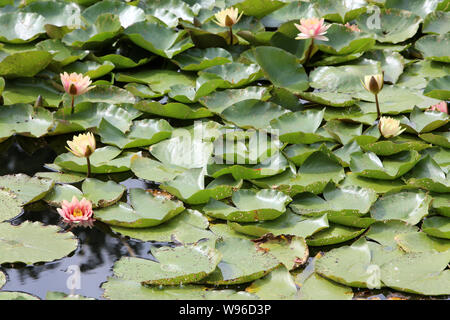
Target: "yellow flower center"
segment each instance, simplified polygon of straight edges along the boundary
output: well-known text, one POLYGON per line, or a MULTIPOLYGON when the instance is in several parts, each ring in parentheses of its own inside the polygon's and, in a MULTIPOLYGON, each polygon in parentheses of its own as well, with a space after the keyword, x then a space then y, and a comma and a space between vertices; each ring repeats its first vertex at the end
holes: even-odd
POLYGON ((83 213, 81 209, 78 208, 73 211, 73 216, 75 217, 79 217, 83 216, 83 213))

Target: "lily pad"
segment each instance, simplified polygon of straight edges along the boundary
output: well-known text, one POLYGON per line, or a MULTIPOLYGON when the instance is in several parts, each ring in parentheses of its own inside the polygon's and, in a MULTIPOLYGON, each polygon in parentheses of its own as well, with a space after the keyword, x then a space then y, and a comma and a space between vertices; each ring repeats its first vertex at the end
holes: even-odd
POLYGON ((0 200, 3 208, 0 215, 0 222, 11 219, 19 215, 22 211, 22 204, 14 193, 1 189, 0 190, 0 200))
POLYGON ((450 239, 450 218, 446 217, 433 216, 428 218, 424 219, 422 226, 422 230, 426 233, 434 237, 446 239, 450 239))
POLYGON ((445 62, 447 63, 450 62, 450 59, 448 55, 450 38, 450 34, 446 33, 448 34, 442 35, 428 35, 423 37, 416 41, 415 48, 421 52, 425 59, 429 60, 445 62))
POLYGON ((246 283, 260 278, 266 275, 280 264, 278 260, 272 255, 263 251, 258 249, 250 240, 234 238, 226 238, 216 243, 216 248, 222 255, 222 259, 215 271, 203 280, 205 283, 217 285, 234 284, 246 283))
POLYGON ((182 202, 177 200, 175 201, 157 194, 155 195, 142 189, 130 189, 130 200, 131 206, 126 203, 121 202, 114 206, 95 211, 95 217, 99 220, 111 225, 130 228, 145 228, 155 226, 163 223, 171 219, 182 212, 185 208, 182 202))
POLYGON ((52 189, 54 185, 53 181, 48 179, 36 177, 30 177, 24 174, 18 174, 14 175, 5 175, 0 177, 0 189, 12 193, 22 206, 39 200, 45 197, 46 194, 52 189))
POLYGON ((254 294, 261 299, 270 300, 288 300, 295 299, 297 291, 297 288, 292 276, 285 267, 279 267, 271 272, 263 278, 255 281, 248 287, 246 288, 246 292, 254 294))
POLYGON ((406 151, 387 157, 385 157, 383 163, 378 156, 371 152, 364 153, 360 152, 353 153, 351 156, 350 168, 352 172, 362 177, 385 180, 394 180, 402 176, 413 168, 418 163, 420 156, 418 152, 414 150, 406 151))
POLYGON ((329 0, 313 0, 313 3, 316 4, 319 15, 320 16, 332 21, 343 23, 354 19, 360 15, 361 13, 366 12, 366 8, 367 2, 364 0, 352 0, 348 1, 340 2, 329 0))
POLYGON ((260 191, 246 190, 239 190, 233 193, 231 200, 234 206, 228 204, 211 198, 208 203, 202 208, 203 212, 212 217, 231 221, 248 222, 270 220, 275 219, 285 212, 287 204, 291 201, 290 197, 278 191, 265 189, 260 191))
POLYGON ((299 299, 302 300, 351 300, 353 296, 353 292, 351 288, 342 285, 329 280, 321 276, 316 273, 314 273, 303 282, 299 292, 299 299))
POLYGON ((406 253, 413 252, 428 252, 432 251, 443 252, 450 250, 450 240, 433 237, 429 236, 424 232, 413 232, 409 233, 398 234, 395 238, 396 243, 397 242, 398 246, 402 248, 406 253))
POLYGON ((114 264, 113 270, 115 277, 125 280, 139 281, 144 285, 173 285, 193 283, 200 281, 215 270, 221 259, 221 254, 216 250, 207 246, 198 244, 196 245, 184 245, 171 248, 167 247, 155 248, 151 250, 152 254, 157 262, 151 260, 133 257, 124 257, 114 264))
POLYGON ((90 24, 95 23, 97 17, 105 13, 115 14, 118 17, 123 28, 126 28, 131 25, 137 22, 145 20, 145 14, 143 10, 137 6, 129 5, 123 2, 117 1, 105 0, 107 1, 100 1, 84 10, 82 14, 83 18, 90 24))
POLYGON ((26 264, 32 264, 45 261, 51 261, 65 257, 76 249, 78 245, 78 241, 71 232, 59 233, 59 227, 50 225, 46 226, 38 222, 32 222, 26 221, 16 227, 6 223, 0 223, 1 236, 0 249, 0 264, 22 262, 26 264))
POLYGON ((429 155, 425 155, 416 165, 405 177, 407 184, 416 187, 423 188, 427 190, 436 192, 441 193, 445 193, 450 192, 450 183, 449 176, 442 169, 429 155))
POLYGON ((367 229, 363 229, 334 224, 330 224, 329 228, 320 231, 307 238, 306 241, 309 246, 319 246, 336 244, 345 242, 351 239, 355 238, 363 233, 367 229))
POLYGON ((410 190, 406 190, 399 192, 386 194, 382 197, 378 199, 371 209, 371 217, 377 220, 389 220, 394 219, 401 220, 414 225, 418 223, 428 214, 428 209, 433 198, 424 192, 417 190, 418 191, 410 190), (399 203, 403 203, 400 208, 399 203))
POLYGON ((0 39, 2 42, 15 43, 24 43, 29 42, 37 38, 40 34, 45 33, 44 25, 45 23, 45 18, 41 15, 37 13, 25 12, 11 12, 0 15, 0 24, 7 26, 17 26, 13 28, 3 28, 0 34, 0 39))
POLYGON ((232 62, 232 56, 229 52, 224 49, 220 48, 211 48, 201 49, 195 48, 178 55, 174 58, 174 62, 178 64, 182 70, 193 71, 197 71, 205 69, 213 66, 220 65, 232 62))
POLYGON ((164 165, 160 162, 153 160, 149 158, 136 155, 131 158, 131 169, 136 176, 143 179, 160 183, 173 180, 173 179, 185 170, 164 165))

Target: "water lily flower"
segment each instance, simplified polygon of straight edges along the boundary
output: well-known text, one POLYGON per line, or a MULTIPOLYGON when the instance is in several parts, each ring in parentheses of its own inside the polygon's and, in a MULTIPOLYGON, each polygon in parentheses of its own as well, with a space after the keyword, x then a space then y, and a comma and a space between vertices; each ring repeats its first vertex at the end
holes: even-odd
POLYGON ((361 31, 357 25, 353 25, 347 22, 344 26, 348 28, 350 31, 357 32, 361 32, 361 31))
POLYGON ((89 132, 89 133, 85 134, 81 134, 77 136, 74 136, 72 141, 67 141, 68 147, 67 149, 73 154, 78 157, 85 157, 87 160, 87 164, 88 170, 87 175, 89 178, 91 170, 89 158, 96 149, 96 143, 95 138, 93 134, 89 132))
POLYGON ((74 100, 75 96, 82 95, 94 87, 89 85, 92 83, 89 76, 83 76, 82 74, 74 73, 69 74, 66 72, 60 74, 61 81, 63 85, 65 92, 71 96, 72 100, 72 105, 71 114, 74 110, 74 100))
POLYGON ((57 208, 58 212, 63 219, 63 222, 75 226, 86 226, 92 227, 95 220, 93 217, 92 203, 88 200, 84 198, 80 201, 73 195, 72 201, 68 202, 67 200, 63 200, 61 204, 61 208, 57 208))
POLYGON ((430 107, 428 110, 433 111, 438 111, 449 114, 448 113, 448 110, 447 103, 444 101, 442 101, 430 107))
POLYGON ((381 115, 381 113, 378 100, 378 93, 382 90, 384 82, 384 76, 382 72, 381 74, 371 75, 366 75, 363 82, 362 83, 365 89, 375 95, 375 99, 377 110, 377 119, 380 119, 381 115))
POLYGON ((308 38, 326 41, 330 40, 324 36, 327 32, 328 29, 331 25, 324 24, 324 19, 314 18, 302 19, 300 21, 300 25, 294 24, 300 32, 295 39, 299 40, 306 39, 310 39, 308 38))
POLYGON ((237 8, 236 8, 230 7, 232 8, 228 8, 224 9, 217 13, 215 15, 216 20, 212 20, 221 27, 229 27, 230 45, 234 44, 233 43, 233 39, 232 26, 239 22, 243 14, 243 11, 239 16, 239 12, 237 8))
POLYGON ((400 121, 389 117, 381 117, 379 124, 379 130, 382 135, 386 138, 389 138, 397 136, 407 129, 403 128, 400 127, 400 121))

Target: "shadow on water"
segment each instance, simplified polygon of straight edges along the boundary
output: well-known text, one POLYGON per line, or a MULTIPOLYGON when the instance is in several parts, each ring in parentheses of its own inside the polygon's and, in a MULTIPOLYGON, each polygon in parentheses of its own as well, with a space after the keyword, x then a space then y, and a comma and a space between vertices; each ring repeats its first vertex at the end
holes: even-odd
MULTIPOLYGON (((14 265, 0 265, 0 270, 6 274, 8 280, 1 291, 20 291, 32 294, 44 300, 48 291, 71 292, 66 283, 71 275, 68 271, 69 267, 74 265, 79 267, 81 274, 81 288, 73 293, 93 298, 102 299, 103 290, 99 287, 112 273, 112 266, 121 256, 130 256, 130 248, 137 257, 153 258, 148 252, 153 244, 136 241, 122 239, 108 231, 108 227, 96 221, 94 228, 75 228, 71 231, 79 240, 79 247, 70 255, 62 259, 32 266, 14 265)), ((9 146, 4 147, 0 155, 0 175, 23 173, 31 176, 40 171, 46 171, 43 164, 52 162, 57 155, 47 144, 42 148, 37 149, 32 153, 27 152, 16 142, 8 142, 9 146)), ((55 209, 49 208, 45 203, 41 206, 37 203, 26 209, 23 214, 11 221, 14 226, 26 221, 39 221, 47 225, 58 225, 63 226, 60 222, 59 216, 55 209)), ((122 182, 127 188, 148 187, 145 182, 135 179, 127 178, 122 182)))

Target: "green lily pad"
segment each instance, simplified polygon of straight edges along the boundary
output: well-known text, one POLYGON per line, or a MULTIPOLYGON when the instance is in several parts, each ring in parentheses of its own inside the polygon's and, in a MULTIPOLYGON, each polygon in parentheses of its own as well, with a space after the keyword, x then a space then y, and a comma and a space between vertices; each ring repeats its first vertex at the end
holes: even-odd
POLYGON ((257 99, 261 101, 265 101, 270 98, 269 89, 270 88, 264 87, 249 86, 241 89, 228 89, 221 91, 217 91, 210 94, 206 96, 201 97, 199 100, 200 103, 205 106, 211 111, 219 114, 227 108, 239 102, 246 100, 253 99, 257 99))
POLYGON ((149 113, 165 117, 180 119, 197 119, 209 117, 213 116, 212 112, 206 108, 205 108, 200 105, 187 105, 182 103, 176 102, 170 102, 165 104, 155 101, 142 100, 135 105, 136 109, 149 113))
POLYGON ((33 106, 26 104, 13 104, 15 105, 2 106, 0 110, 0 139, 7 138, 15 133, 33 137, 41 137, 47 133, 53 122, 53 116, 51 112, 43 108, 33 108, 33 106))
POLYGON ((351 156, 350 167, 351 171, 362 177, 385 180, 394 180, 402 176, 409 171, 419 162, 420 156, 418 152, 414 150, 406 151, 387 157, 385 157, 383 163, 378 156, 371 152, 364 153, 360 152, 353 153, 351 156))
POLYGON ((294 200, 290 205, 290 208, 296 213, 304 215, 315 216, 322 215, 327 212, 329 220, 332 215, 344 214, 361 216, 369 212, 369 210, 378 197, 373 190, 359 187, 345 187, 337 188, 332 184, 328 184, 323 193, 324 199, 316 195, 308 193, 297 195, 294 200))
POLYGON ((413 232, 409 233, 398 234, 395 238, 395 240, 400 248, 408 253, 413 252, 428 252, 432 251, 443 252, 450 250, 450 240, 432 237, 427 235, 425 232, 413 232))
POLYGON ((84 29, 81 28, 75 29, 72 32, 68 33, 62 38, 62 42, 70 46, 80 48, 87 49, 96 48, 108 43, 112 42, 119 33, 122 28, 121 23, 118 16, 110 13, 105 13, 98 16, 93 24, 84 29))
POLYGON ((62 100, 63 94, 57 90, 52 86, 52 82, 39 79, 39 80, 31 78, 17 78, 19 79, 8 80, 5 87, 3 94, 2 94, 5 104, 9 105, 21 103, 34 104, 38 96, 41 95, 43 99, 43 105, 51 107, 57 107, 62 100))
POLYGON ((386 0, 384 4, 385 8, 395 8, 410 11, 422 17, 420 18, 425 18, 426 15, 436 10, 438 3, 442 1, 436 0, 414 0, 410 1, 398 0, 386 0))
POLYGON ((32 77, 42 70, 46 68, 52 60, 52 54, 43 50, 36 50, 35 46, 19 46, 17 45, 13 47, 5 45, 0 50, 0 76, 3 76, 7 78, 28 77, 32 77))
POLYGON ((412 253, 408 253, 381 266, 381 279, 385 285, 394 289, 402 291, 425 295, 448 295, 450 292, 449 286, 450 280, 450 272, 446 270, 450 257, 450 251, 440 253, 434 252, 412 253))
POLYGON ((251 99, 236 103, 224 110, 221 115, 225 120, 245 129, 253 128, 256 129, 266 129, 269 127, 271 120, 275 119, 288 112, 287 110, 271 102, 263 102, 255 99, 251 99))
POLYGON ((85 175, 77 173, 72 173, 52 172, 39 172, 35 173, 35 177, 50 179, 54 181, 56 183, 77 183, 83 181, 86 177, 85 175))
POLYGON ((419 137, 420 138, 425 141, 433 144, 436 145, 448 148, 450 148, 450 132, 431 132, 433 133, 428 133, 420 134, 419 137))
POLYGON ((246 292, 254 294, 261 299, 270 300, 290 300, 295 299, 297 291, 296 285, 292 276, 287 269, 283 267, 279 267, 274 270, 264 277, 253 282, 250 286, 246 288, 246 292))
POLYGON ((3 241, 0 244, 0 264, 22 262, 26 264, 32 264, 45 261, 51 261, 65 257, 76 249, 78 245, 78 241, 71 232, 59 233, 59 227, 50 225, 46 226, 38 222, 32 222, 26 221, 16 227, 6 223, 0 223, 1 237, 3 241))
POLYGON ((300 1, 293 1, 263 17, 260 21, 267 27, 274 28, 278 28, 282 24, 289 21, 296 20, 300 17, 310 18, 319 16, 313 4, 300 1))
POLYGON ((390 220, 388 221, 376 222, 371 225, 368 232, 364 235, 369 239, 374 240, 383 246, 390 247, 388 248, 394 249, 397 247, 397 243, 396 238, 403 234, 415 233, 419 231, 418 227, 399 220, 390 220))
POLYGON ((248 299, 250 300, 257 299, 257 297, 248 293, 241 291, 237 292, 234 290, 229 289, 221 290, 214 290, 201 286, 188 285, 186 286, 168 286, 164 287, 154 286, 150 287, 141 285, 140 281, 132 281, 113 278, 108 278, 108 281, 103 284, 102 287, 105 291, 104 296, 109 299, 114 300, 172 300, 176 299, 187 300, 219 300, 223 299, 228 300, 239 300, 248 299))
POLYGON ((130 131, 125 134, 107 121, 104 118, 99 125, 97 133, 100 135, 102 142, 108 144, 116 146, 122 149, 140 147, 151 145, 170 137, 173 129, 167 121, 163 119, 155 120, 157 119, 149 119, 134 121, 130 129, 130 131))
POLYGON ((319 16, 332 21, 343 23, 354 19, 366 11, 366 7, 367 3, 365 0, 352 0, 348 1, 340 2, 329 0, 313 0, 312 3, 316 5, 319 16))
POLYGON ((250 240, 234 238, 226 238, 216 243, 216 248, 222 255, 222 259, 215 271, 203 280, 205 283, 217 285, 234 284, 246 283, 263 277, 279 265, 279 261, 272 255, 258 249, 250 240))
POLYGON ((376 60, 381 62, 381 67, 384 72, 384 81, 393 83, 394 84, 397 82, 404 69, 404 66, 406 62, 404 58, 400 53, 388 50, 375 50, 365 53, 363 57, 366 58, 376 60))
POLYGON ((205 69, 213 66, 220 65, 232 62, 232 56, 229 52, 224 49, 220 48, 211 48, 201 49, 195 48, 178 55, 174 58, 174 62, 178 64, 182 70, 192 71, 196 71, 205 69))
POLYGON ((154 22, 148 22, 142 21, 133 24, 125 29, 124 33, 133 43, 157 55, 170 59, 176 55, 194 46, 190 37, 186 37, 187 31, 183 30, 178 32, 154 22))
POLYGON ((0 215, 0 222, 11 219, 21 214, 22 210, 22 204, 14 193, 10 192, 6 190, 0 189, 0 200, 3 208, 0 215))
POLYGON ((308 87, 308 77, 302 65, 299 64, 296 56, 282 49, 274 47, 258 46, 252 50, 256 60, 256 61, 261 67, 265 75, 274 85, 274 86, 284 88, 294 93, 305 91, 308 87))
POLYGON ((13 28, 3 28, 0 34, 0 39, 2 42, 13 43, 24 43, 29 42, 37 38, 40 34, 45 33, 44 25, 45 23, 45 18, 41 15, 37 13, 25 12, 8 12, 10 13, 5 13, 0 16, 0 24, 7 26, 18 26, 13 28))
POLYGON ((432 194, 433 200, 431 206, 434 210, 435 210, 441 215, 445 216, 450 217, 450 200, 448 196, 444 194, 440 194, 434 193, 432 194))
POLYGON ((306 239, 306 243, 310 246, 319 246, 336 244, 345 242, 351 239, 355 238, 363 233, 366 229, 355 228, 336 224, 330 224, 329 228, 320 231, 314 234, 306 239))
POLYGON ((420 51, 425 59, 429 60, 445 62, 447 63, 450 62, 450 59, 448 55, 449 49, 450 36, 448 33, 443 35, 428 35, 423 37, 416 41, 415 48, 420 51))
POLYGON ((299 299, 302 300, 351 300, 353 296, 353 292, 351 288, 342 285, 329 280, 321 276, 316 273, 314 273, 303 282, 299 292, 299 299))
POLYGON ((363 51, 367 51, 369 49, 375 44, 375 40, 369 35, 365 33, 355 32, 341 24, 332 23, 327 32, 327 37, 330 40, 326 41, 319 40, 315 43, 318 45, 319 50, 329 54, 336 55, 346 55, 363 51))
POLYGON ((95 211, 95 217, 99 220, 111 225, 130 228, 143 228, 156 226, 169 220, 181 213, 185 209, 183 203, 177 200, 171 200, 163 196, 153 195, 153 194, 142 189, 130 189, 130 200, 131 206, 122 202, 114 206, 95 211))
POLYGON ((5 285, 6 281, 7 281, 6 276, 3 272, 0 271, 0 289, 5 285))
POLYGON ((406 40, 414 36, 416 33, 422 20, 419 16, 407 11, 398 9, 381 9, 381 10, 375 10, 375 12, 362 14, 356 21, 361 30, 372 35, 377 41, 384 43, 392 43, 396 44, 406 40), (372 18, 372 15, 377 14, 377 11, 379 11, 378 20, 372 18))
POLYGON ((301 92, 297 94, 301 97, 301 98, 305 100, 323 105, 331 106, 336 107, 345 107, 352 106, 356 102, 351 95, 345 93, 329 92, 301 92))
POLYGON ((217 239, 217 236, 213 233, 207 230, 209 224, 207 218, 203 216, 200 212, 191 209, 187 209, 172 219, 160 225, 149 228, 128 228, 112 226, 112 230, 126 236, 143 241, 148 241, 167 242, 176 241, 184 243, 194 243, 201 239, 217 239))
MULTIPOLYGON (((128 91, 118 87, 110 85, 104 85, 98 84, 86 93, 82 95, 75 98, 75 109, 78 109, 78 104, 81 104, 82 102, 99 103, 100 106, 119 104, 133 104, 136 102, 136 98, 128 91)), ((68 94, 64 94, 64 105, 69 107, 71 98, 68 94)), ((98 124, 101 119, 97 119, 98 124)), ((74 117, 77 118, 76 114, 74 117)))
POLYGON ((194 21, 194 16, 197 15, 198 10, 203 7, 199 5, 199 6, 195 8, 190 6, 189 3, 184 2, 180 0, 162 0, 155 2, 149 2, 144 4, 145 12, 155 17, 171 28, 177 27, 179 23, 179 19, 191 22, 192 24, 194 21))
POLYGON ((450 13, 442 11, 435 11, 430 13, 425 17, 422 28, 422 32, 425 33, 441 34, 442 35, 450 32, 449 22, 450 20, 450 13))
POLYGON ((343 145, 350 143, 354 138, 362 134, 362 124, 356 124, 338 120, 329 120, 323 127, 332 137, 343 145))
POLYGON ((402 135, 400 136, 394 137, 387 140, 382 140, 369 143, 360 142, 361 140, 356 139, 364 151, 369 151, 374 153, 380 156, 388 156, 400 153, 401 152, 409 150, 421 151, 432 146, 420 140, 413 137, 413 136, 402 135))
POLYGON ((431 191, 441 193, 445 193, 450 192, 450 185, 449 176, 442 169, 430 156, 431 155, 427 155, 421 159, 411 171, 405 177, 407 184, 416 187, 425 189, 431 191))
MULTIPOLYGON (((72 63, 78 60, 82 59, 88 55, 89 51, 85 50, 79 50, 71 48, 67 46, 59 39, 49 39, 40 42, 36 44, 36 48, 52 53, 53 55, 52 59, 55 66, 59 67, 63 67, 72 63)), ((35 2, 38 3, 46 3, 44 2, 35 2)))
POLYGON ((311 218, 302 216, 295 214, 289 209, 286 212, 275 220, 263 221, 255 223, 244 223, 228 222, 228 225, 234 230, 241 233, 252 236, 261 237, 269 233, 273 234, 275 236, 286 235, 290 235, 305 238, 319 231, 329 227, 328 221, 326 215, 311 218))
POLYGON ((57 185, 47 194, 44 200, 53 206, 60 206, 63 200, 71 201, 73 196, 77 197, 79 201, 84 197, 92 202, 92 207, 107 207, 117 202, 122 196, 126 188, 123 186, 111 181, 104 182, 93 178, 86 178, 83 182, 81 187, 82 191, 75 187, 67 184, 57 185))
POLYGON ((326 150, 320 147, 325 144, 325 147, 335 145, 332 143, 328 142, 318 142, 311 144, 294 144, 290 145, 283 149, 283 154, 285 154, 287 158, 297 166, 301 166, 306 160, 310 156, 320 150, 326 150))
POLYGON ((253 240, 261 249, 266 251, 270 253, 274 256, 289 270, 294 269, 303 264, 307 261, 309 253, 306 243, 305 239, 300 237, 290 236, 275 236, 268 234, 258 239, 253 240))
POLYGON ((260 191, 246 190, 239 190, 233 193, 231 200, 234 206, 225 203, 211 198, 208 203, 202 208, 203 212, 212 217, 232 221, 247 222, 271 220, 275 219, 285 212, 287 204, 291 201, 290 197, 278 191, 265 189, 260 191))
POLYGON ((74 295, 63 293, 65 292, 48 291, 46 295, 45 300, 96 300, 96 299, 83 296, 79 295, 74 295))
POLYGON ((143 179, 160 183, 173 180, 173 179, 185 170, 164 165, 160 162, 153 160, 149 158, 136 155, 131 158, 131 169, 136 176, 143 179))
POLYGON ((69 74, 74 72, 83 74, 84 76, 88 76, 92 79, 103 77, 115 68, 114 64, 110 61, 106 61, 101 64, 94 61, 85 61, 81 62, 77 61, 64 68, 64 71, 68 72, 69 74))
POLYGON ((448 89, 449 87, 450 80, 450 76, 447 76, 443 77, 434 79, 429 82, 424 90, 424 95, 425 95, 432 98, 443 100, 449 100, 450 98, 450 93, 448 89))
POLYGON ((14 194, 16 199, 23 205, 40 200, 52 189, 54 185, 53 181, 48 179, 36 177, 30 177, 24 174, 16 174, 14 175, 5 175, 0 177, 0 189, 14 194))
POLYGON ((114 264, 113 270, 115 277, 125 280, 139 281, 144 285, 173 285, 193 283, 200 281, 215 270, 221 259, 221 255, 217 250, 200 244, 194 245, 184 245, 171 248, 171 247, 152 248, 151 252, 157 262, 145 259, 133 257, 124 257, 114 264))
POLYGON ((272 129, 279 130, 279 135, 280 141, 290 143, 298 143, 309 144, 321 141, 333 141, 329 137, 319 134, 318 129, 323 119, 324 109, 320 110, 310 110, 287 113, 271 121, 270 124, 272 129))
POLYGON ((446 239, 450 239, 450 218, 446 217, 433 216, 428 218, 424 219, 422 226, 422 230, 429 235, 434 237, 446 239))
POLYGON ((386 194, 382 197, 378 199, 371 209, 371 217, 377 220, 390 220, 394 219, 401 220, 414 225, 420 222, 428 213, 429 207, 433 198, 426 193, 419 190, 416 191, 412 190, 406 190, 399 192, 386 194), (398 206, 400 202, 403 206, 398 206))
POLYGON ((2 291, 1 293, 0 291, 0 300, 40 300, 39 298, 33 295, 27 293, 21 292, 2 291))
POLYGON ((103 14, 107 13, 116 15, 118 17, 123 28, 126 28, 131 25, 137 22, 144 21, 145 19, 145 15, 144 10, 136 6, 130 5, 123 2, 117 1, 105 0, 107 1, 100 1, 84 10, 82 14, 83 18, 90 24, 95 23, 97 17, 103 14))
POLYGON ((445 113, 437 111, 421 111, 419 108, 415 107, 414 108, 410 115, 410 122, 406 124, 409 127, 418 133, 423 133, 433 131, 438 128, 445 125, 449 122, 449 116, 445 113))
MULTIPOLYGON (((121 154, 121 150, 115 147, 109 146, 97 149, 90 158, 92 173, 105 173, 122 172, 130 170, 130 158, 137 153, 125 152, 121 154)), ((55 160, 55 164, 65 169, 76 172, 87 172, 87 168, 86 159, 77 157, 70 152, 58 155, 55 160)))
POLYGON ((239 189, 242 184, 242 180, 236 180, 227 175, 222 176, 217 178, 205 186, 205 180, 204 182, 205 173, 203 169, 190 169, 179 175, 171 181, 164 182, 160 187, 162 189, 167 191, 187 203, 192 204, 200 204, 207 203, 210 198, 218 200, 230 197, 235 189, 239 189))

